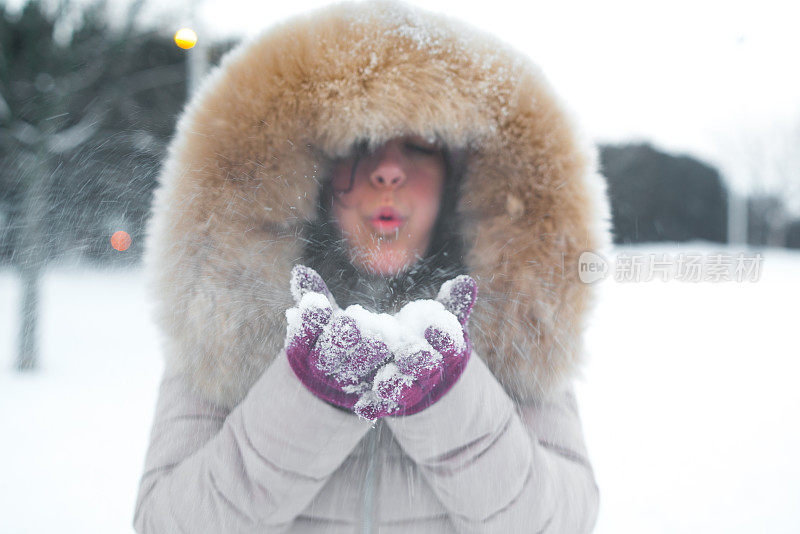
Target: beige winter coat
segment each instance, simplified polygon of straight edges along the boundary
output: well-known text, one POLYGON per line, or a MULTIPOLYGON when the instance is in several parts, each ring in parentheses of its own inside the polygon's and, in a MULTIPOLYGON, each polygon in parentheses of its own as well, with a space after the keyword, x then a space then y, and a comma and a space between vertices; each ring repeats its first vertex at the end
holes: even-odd
POLYGON ((597 518, 598 492, 584 443, 572 387, 583 353, 582 336, 594 289, 578 280, 578 256, 585 250, 604 252, 610 241, 608 202, 592 149, 583 144, 536 66, 501 43, 458 22, 389 1, 333 6, 276 27, 230 54, 206 81, 181 118, 157 190, 148 235, 146 261, 159 324, 162 328, 166 366, 134 518, 137 532, 589 532, 597 518), (464 217, 468 272, 478 281, 478 300, 468 328, 475 350, 461 379, 439 402, 415 416, 385 419, 372 430, 369 424, 314 397, 293 375, 283 351, 290 268, 302 260, 303 225, 314 217, 319 191, 333 161, 364 140, 373 146, 404 133, 435 137, 466 156, 466 170, 457 211, 464 217))

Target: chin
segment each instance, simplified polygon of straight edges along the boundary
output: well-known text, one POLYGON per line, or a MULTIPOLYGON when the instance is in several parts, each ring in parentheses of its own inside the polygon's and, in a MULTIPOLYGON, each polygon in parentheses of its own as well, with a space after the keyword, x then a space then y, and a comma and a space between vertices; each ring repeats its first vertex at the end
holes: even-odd
POLYGON ((385 276, 395 276, 409 269, 414 263, 414 258, 405 251, 393 251, 379 251, 372 254, 366 259, 364 266, 369 273, 385 276))

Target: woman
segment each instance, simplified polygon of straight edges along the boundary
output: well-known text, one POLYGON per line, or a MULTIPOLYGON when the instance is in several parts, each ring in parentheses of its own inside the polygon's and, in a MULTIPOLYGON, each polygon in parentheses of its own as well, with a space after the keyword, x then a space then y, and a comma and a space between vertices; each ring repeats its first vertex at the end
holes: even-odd
POLYGON ((584 444, 572 386, 582 354, 582 329, 592 302, 592 288, 577 279, 577 258, 583 250, 603 251, 610 241, 607 198, 591 151, 584 148, 537 68, 502 44, 451 20, 391 2, 334 6, 283 24, 231 53, 209 78, 182 117, 156 194, 146 256, 159 323, 163 328, 166 363, 134 520, 137 532, 589 532, 597 519, 598 491, 584 444), (285 311, 293 305, 288 274, 300 263, 315 268, 340 308, 357 303, 372 311, 394 313, 407 302, 435 298, 442 283, 466 273, 477 283, 478 296, 463 332, 473 347, 443 395, 425 400, 413 414, 380 413, 375 427, 311 388, 290 361, 285 311))

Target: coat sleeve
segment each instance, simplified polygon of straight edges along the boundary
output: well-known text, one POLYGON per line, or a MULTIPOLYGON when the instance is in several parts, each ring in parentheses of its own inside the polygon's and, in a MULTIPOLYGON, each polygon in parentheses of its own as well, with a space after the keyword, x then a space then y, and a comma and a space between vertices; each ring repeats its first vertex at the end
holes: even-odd
POLYGON ((183 374, 165 374, 162 380, 134 517, 134 528, 138 533, 196 532, 255 532, 269 526, 272 532, 287 526, 304 509, 371 426, 353 415, 330 406, 312 395, 297 379, 282 352, 259 379, 242 402, 228 413, 192 394, 183 374))
POLYGON ((586 533, 593 529, 598 513, 599 493, 585 447, 577 406, 571 385, 544 401, 520 406, 515 405, 480 358, 473 354, 460 380, 439 402, 414 416, 386 419, 401 447, 417 464, 460 532, 499 532, 586 533))

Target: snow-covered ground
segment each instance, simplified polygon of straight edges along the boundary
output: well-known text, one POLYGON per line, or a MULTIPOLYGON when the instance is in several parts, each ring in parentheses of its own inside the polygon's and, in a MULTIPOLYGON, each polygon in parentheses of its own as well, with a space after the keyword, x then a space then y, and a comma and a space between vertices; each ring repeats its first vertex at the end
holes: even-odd
MULTIPOLYGON (((800 295, 800 253, 766 248, 758 282, 617 282, 610 278, 600 284, 600 298, 587 333, 588 363, 577 386, 588 446, 602 493, 597 533, 800 533, 800 402, 798 346, 793 337, 798 326, 794 300, 800 295)), ((141 272, 59 268, 48 273, 43 282, 41 364, 39 372, 21 376, 10 370, 16 350, 18 282, 10 271, 0 273, 0 533, 128 533, 162 366, 157 331, 150 321, 141 272)), ((694 252, 704 254, 741 252, 700 243, 615 249, 627 254, 694 252)))

